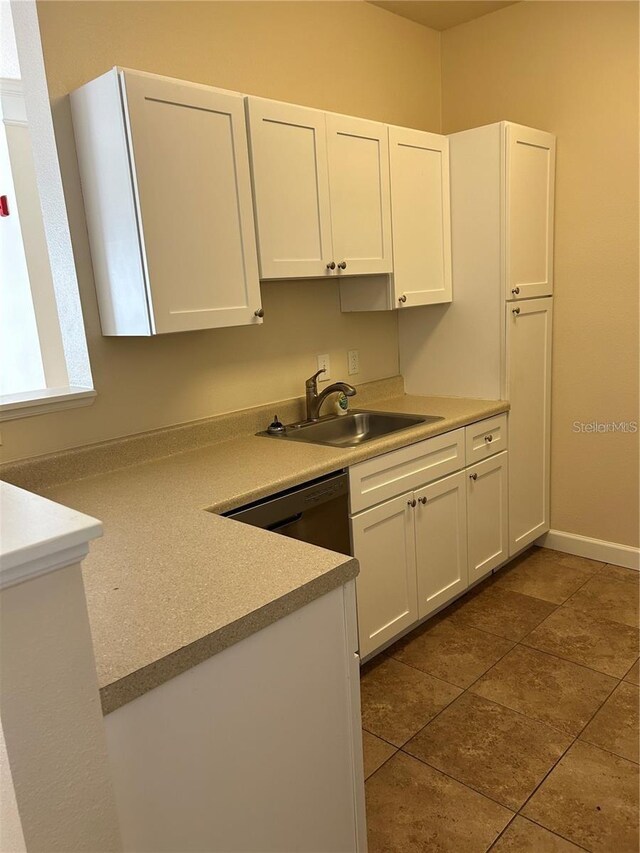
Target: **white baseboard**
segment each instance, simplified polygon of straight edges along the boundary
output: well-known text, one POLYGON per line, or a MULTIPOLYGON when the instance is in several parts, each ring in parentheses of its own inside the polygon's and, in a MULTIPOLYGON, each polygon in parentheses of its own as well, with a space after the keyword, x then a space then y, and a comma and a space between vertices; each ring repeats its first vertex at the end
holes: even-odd
POLYGON ((616 565, 640 571, 640 548, 633 547, 552 529, 536 540, 536 544, 543 547, 616 565))

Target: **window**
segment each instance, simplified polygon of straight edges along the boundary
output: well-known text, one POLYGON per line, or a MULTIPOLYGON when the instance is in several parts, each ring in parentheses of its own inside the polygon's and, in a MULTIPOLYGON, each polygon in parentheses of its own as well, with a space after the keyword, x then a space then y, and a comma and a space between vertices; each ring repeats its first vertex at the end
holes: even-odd
POLYGON ((17 3, 11 8, 7 0, 0 0, 0 29, 2 33, 0 72, 0 277, 0 419, 14 418, 92 402, 94 394, 65 210, 42 58, 35 3, 30 0, 17 3))

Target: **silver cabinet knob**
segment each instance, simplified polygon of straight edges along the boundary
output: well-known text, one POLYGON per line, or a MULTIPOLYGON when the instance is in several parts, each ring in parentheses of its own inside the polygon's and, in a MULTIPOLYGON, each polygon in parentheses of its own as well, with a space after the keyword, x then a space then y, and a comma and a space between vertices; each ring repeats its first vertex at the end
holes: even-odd
POLYGON ((520 310, 522 310, 518 307, 512 309, 512 313, 516 316, 520 314, 520 310))
POLYGON ((401 303, 406 303, 407 299, 406 295, 404 294, 398 298, 398 301, 401 303))
POLYGON ((476 479, 477 481, 477 473, 473 473, 469 475, 471 480, 475 481, 476 479))
POLYGON ((345 270, 347 267, 347 263, 344 259, 342 262, 338 264, 338 269, 343 270, 345 270))
POLYGON ((484 437, 486 442, 492 442, 493 438, 494 437, 490 434, 484 437))
POLYGON ((332 261, 326 265, 327 269, 329 270, 333 270, 336 268, 336 264, 335 261, 332 261))
POLYGON ((259 318, 263 318, 264 316, 264 310, 263 308, 259 308, 254 312, 254 316, 259 318))
POLYGON ((419 502, 424 505, 428 504, 427 503, 427 498, 425 497, 421 497, 420 499, 419 497, 419 502))
POLYGON ((517 286, 511 290, 512 294, 517 295, 520 293, 520 288, 517 286))
POLYGON ((413 508, 417 507, 416 506, 416 500, 414 499, 407 501, 407 505, 413 508))

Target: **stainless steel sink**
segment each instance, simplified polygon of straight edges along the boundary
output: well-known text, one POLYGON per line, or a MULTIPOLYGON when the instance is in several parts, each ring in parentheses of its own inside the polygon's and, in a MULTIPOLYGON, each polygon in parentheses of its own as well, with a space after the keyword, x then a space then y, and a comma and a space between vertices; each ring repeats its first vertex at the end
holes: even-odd
POLYGON ((277 438, 340 447, 351 447, 402 430, 418 425, 442 420, 442 416, 423 416, 407 414, 357 410, 341 416, 333 415, 323 417, 315 421, 306 421, 285 426, 283 432, 275 436, 265 431, 258 434, 277 438))

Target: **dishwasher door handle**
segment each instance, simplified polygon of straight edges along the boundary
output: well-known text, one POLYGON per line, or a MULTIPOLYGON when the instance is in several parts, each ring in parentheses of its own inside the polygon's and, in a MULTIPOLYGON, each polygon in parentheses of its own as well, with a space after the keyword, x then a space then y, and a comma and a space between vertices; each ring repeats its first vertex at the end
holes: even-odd
POLYGON ((277 532, 288 526, 297 522, 302 518, 302 512, 300 512, 287 518, 274 523, 265 528, 272 532, 277 532))

